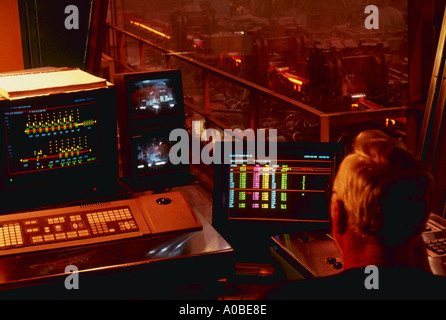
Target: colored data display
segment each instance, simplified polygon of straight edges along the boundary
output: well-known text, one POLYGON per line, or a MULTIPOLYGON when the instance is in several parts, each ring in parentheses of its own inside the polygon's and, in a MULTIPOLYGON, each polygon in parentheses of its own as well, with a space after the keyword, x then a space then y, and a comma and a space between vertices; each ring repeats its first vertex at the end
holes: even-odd
POLYGON ((22 106, 10 108, 4 112, 4 116, 8 154, 8 168, 9 174, 15 174, 69 167, 83 164, 98 160, 98 150, 99 142, 97 108, 97 103, 88 99, 82 99, 73 104, 61 106, 43 106, 38 108, 29 106, 22 106))
POLYGON ((323 157, 316 157, 316 159, 306 160, 279 160, 275 162, 257 160, 253 163, 249 163, 244 159, 233 160, 229 170, 229 183, 228 216, 233 219, 256 219, 279 220, 328 220, 328 213, 327 190, 332 179, 333 165, 332 161, 323 157))

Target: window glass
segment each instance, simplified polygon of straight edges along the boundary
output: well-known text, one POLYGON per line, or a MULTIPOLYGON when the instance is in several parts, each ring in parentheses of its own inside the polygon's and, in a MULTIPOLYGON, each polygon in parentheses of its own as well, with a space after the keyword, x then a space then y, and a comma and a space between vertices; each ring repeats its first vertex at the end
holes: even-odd
MULTIPOLYGON (((123 8, 118 10, 124 29, 165 49, 171 50, 212 67, 310 107, 310 111, 254 90, 214 74, 207 77, 202 68, 181 59, 172 58, 170 67, 182 69, 184 90, 188 101, 201 111, 232 128, 249 128, 255 121, 258 128, 276 128, 280 138, 288 141, 339 140, 346 136, 353 136, 363 129, 379 127, 398 137, 406 138, 407 118, 383 113, 378 117, 368 118, 367 111, 407 106, 408 78, 408 44, 407 1, 377 0, 370 1, 356 0, 177 0, 150 1, 142 0, 123 0, 123 8), (325 123, 329 129, 325 130, 321 114, 335 114, 325 123), (210 105, 206 106, 205 82, 208 84, 210 105), (347 114, 358 114, 356 120, 347 114)), ((128 66, 138 69, 162 69, 166 67, 166 55, 145 45, 143 56, 137 40, 126 37, 128 66)))

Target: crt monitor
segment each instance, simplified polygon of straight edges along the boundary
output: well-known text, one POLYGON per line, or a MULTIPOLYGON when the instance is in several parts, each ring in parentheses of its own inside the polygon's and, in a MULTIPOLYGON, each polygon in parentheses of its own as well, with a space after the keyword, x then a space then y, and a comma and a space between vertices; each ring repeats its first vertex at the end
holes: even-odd
POLYGON ((181 70, 173 69, 165 70, 117 74, 114 78, 118 99, 118 109, 119 125, 121 129, 129 129, 153 125, 184 124, 184 116, 183 93, 181 70))
POLYGON ((109 196, 115 193, 118 174, 118 166, 115 91, 113 87, 100 89, 0 101, 0 124, 3 132, 0 142, 0 187, 2 202, 1 212, 26 210, 109 196))
POLYGON ((267 237, 271 235, 317 228, 326 229, 330 224, 329 203, 331 184, 335 176, 337 168, 343 156, 343 145, 335 143, 277 143, 277 159, 271 159, 258 157, 246 148, 241 153, 232 148, 232 152, 227 152, 227 158, 220 165, 215 165, 214 192, 213 225, 230 239, 230 235, 242 237, 244 242, 258 235, 267 237))
POLYGON ((169 153, 172 145, 176 143, 169 140, 169 136, 172 130, 185 127, 161 127, 142 130, 134 130, 130 131, 124 130, 120 130, 120 139, 123 174, 125 182, 134 187, 140 186, 161 187, 167 187, 187 183, 191 178, 188 164, 173 164, 170 160, 169 153))

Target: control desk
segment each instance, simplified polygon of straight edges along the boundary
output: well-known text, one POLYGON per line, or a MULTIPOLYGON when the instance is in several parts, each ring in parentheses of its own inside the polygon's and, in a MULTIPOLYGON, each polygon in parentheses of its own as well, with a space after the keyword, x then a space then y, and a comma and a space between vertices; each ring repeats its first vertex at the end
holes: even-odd
POLYGON ((219 280, 230 276, 234 273, 233 249, 198 211, 194 210, 181 192, 171 192, 109 202, 0 216, 0 299, 27 299, 31 298, 48 299, 87 299, 145 299, 174 299, 216 297, 211 295, 209 288, 221 288, 219 280), (74 266, 79 270, 80 290, 66 290, 65 281, 70 274, 66 271, 67 266, 74 266), (200 290, 178 290, 196 284, 200 290))

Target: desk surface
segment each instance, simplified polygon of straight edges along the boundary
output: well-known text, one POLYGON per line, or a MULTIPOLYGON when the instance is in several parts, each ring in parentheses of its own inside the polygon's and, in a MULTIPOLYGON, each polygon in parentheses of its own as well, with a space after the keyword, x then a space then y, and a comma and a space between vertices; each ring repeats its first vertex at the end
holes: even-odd
POLYGON ((63 282, 68 276, 64 269, 69 265, 74 265, 79 269, 80 280, 106 274, 108 275, 121 273, 127 271, 135 273, 150 269, 158 277, 168 277, 175 281, 179 279, 191 279, 195 276, 206 276, 217 279, 227 277, 233 263, 233 249, 216 231, 201 214, 197 213, 203 225, 203 229, 199 231, 172 234, 154 237, 132 239, 78 247, 2 257, 0 261, 0 291, 58 282, 60 290, 64 290, 63 282), (161 274, 158 270, 164 270, 161 274))
MULTIPOLYGON (((328 236, 326 232, 316 231, 306 232, 291 234, 276 235, 271 238, 276 245, 278 254, 283 258, 295 269, 299 272, 306 278, 321 277, 333 275, 342 271, 342 269, 335 269, 332 264, 327 262, 327 258, 333 258, 342 264, 342 256, 333 240, 328 236)), ((432 214, 428 222, 428 230, 422 234, 425 241, 434 239, 438 237, 444 238, 446 234, 446 220, 432 214)), ((432 273, 442 276, 446 276, 446 256, 434 257, 428 255, 428 258, 432 273)))
POLYGON ((327 258, 335 258, 337 262, 342 263, 342 256, 332 239, 324 232, 313 231, 315 232, 304 232, 292 234, 286 234, 273 236, 272 239, 277 246, 278 253, 293 267, 306 278, 320 277, 333 275, 342 271, 342 269, 335 269, 333 264, 327 263, 327 258))

